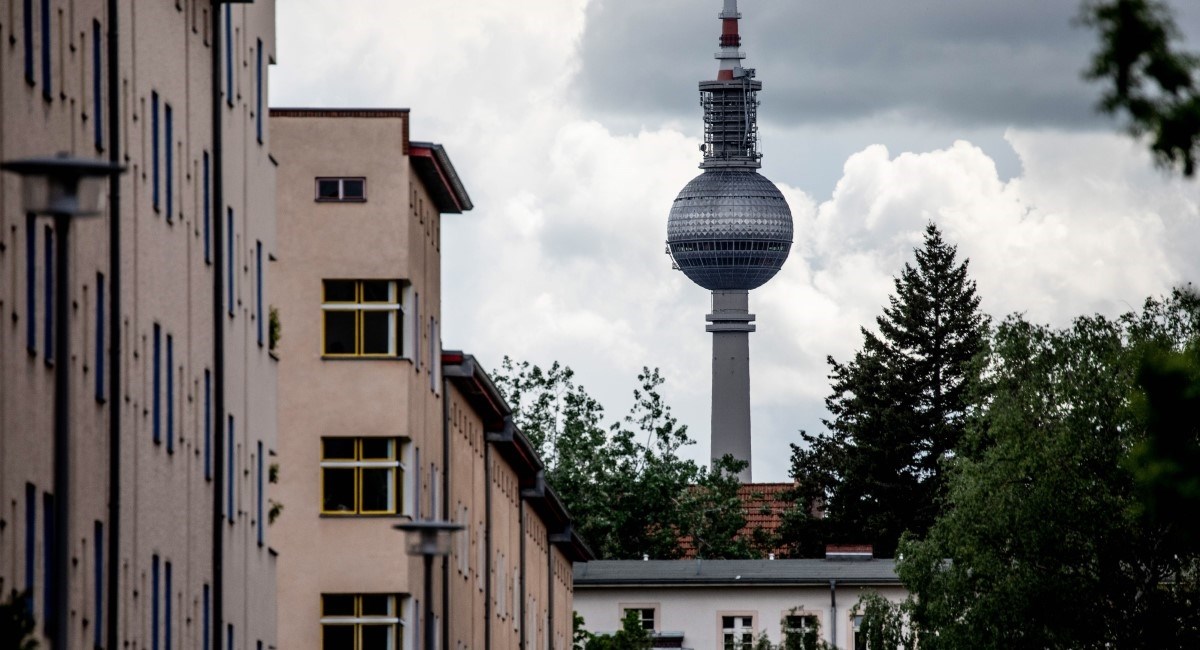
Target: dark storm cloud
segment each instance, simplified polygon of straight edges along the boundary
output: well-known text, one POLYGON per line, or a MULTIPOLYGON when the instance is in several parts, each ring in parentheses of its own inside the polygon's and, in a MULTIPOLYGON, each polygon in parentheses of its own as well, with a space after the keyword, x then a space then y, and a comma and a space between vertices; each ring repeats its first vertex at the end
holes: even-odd
MULTIPOLYGON (((912 119, 975 125, 1075 127, 1094 124, 1101 119, 1093 110, 1100 88, 1081 79, 1097 41, 1093 31, 1075 25, 1079 0, 741 0, 742 32, 747 66, 756 68, 764 85, 764 120, 794 124, 855 120, 882 114, 899 114, 912 119)), ((590 5, 586 30, 581 43, 582 66, 575 88, 580 100, 591 107, 628 118, 657 116, 690 119, 698 114, 695 82, 715 76, 720 0, 597 0, 590 5)), ((1194 38, 1200 30, 1200 13, 1191 2, 1175 2, 1180 26, 1194 38)))

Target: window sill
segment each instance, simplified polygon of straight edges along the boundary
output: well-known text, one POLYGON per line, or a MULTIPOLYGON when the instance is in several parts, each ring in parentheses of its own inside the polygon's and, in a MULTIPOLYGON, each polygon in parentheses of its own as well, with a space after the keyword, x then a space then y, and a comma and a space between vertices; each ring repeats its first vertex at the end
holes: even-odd
POLYGON ((368 199, 364 198, 358 199, 359 198, 316 198, 315 203, 366 203, 368 199))
POLYGON ((411 359, 406 357, 392 356, 361 356, 339 355, 321 355, 321 360, 326 361, 348 361, 353 362, 357 361, 378 362, 405 362, 412 363, 411 359))

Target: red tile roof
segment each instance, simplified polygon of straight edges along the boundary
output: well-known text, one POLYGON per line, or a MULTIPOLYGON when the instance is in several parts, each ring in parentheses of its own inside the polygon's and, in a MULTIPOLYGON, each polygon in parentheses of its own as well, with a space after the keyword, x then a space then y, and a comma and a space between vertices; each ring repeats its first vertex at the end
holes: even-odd
MULTIPOLYGON (((793 483, 752 483, 740 485, 738 495, 743 505, 746 524, 738 533, 739 537, 748 538, 757 528, 770 535, 777 534, 782 521, 782 514, 792 505, 783 498, 786 491, 793 488, 793 483)), ((695 550, 690 537, 682 537, 680 541, 684 558, 690 559, 695 557, 695 550)), ((775 548, 774 553, 781 554, 781 548, 775 548)))

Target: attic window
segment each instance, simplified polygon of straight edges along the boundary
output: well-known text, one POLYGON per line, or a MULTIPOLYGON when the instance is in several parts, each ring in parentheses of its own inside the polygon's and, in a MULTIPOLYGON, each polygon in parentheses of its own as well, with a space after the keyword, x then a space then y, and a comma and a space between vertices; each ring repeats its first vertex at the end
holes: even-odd
POLYGON ((344 178, 316 178, 316 202, 366 202, 365 183, 365 177, 346 177, 344 178))

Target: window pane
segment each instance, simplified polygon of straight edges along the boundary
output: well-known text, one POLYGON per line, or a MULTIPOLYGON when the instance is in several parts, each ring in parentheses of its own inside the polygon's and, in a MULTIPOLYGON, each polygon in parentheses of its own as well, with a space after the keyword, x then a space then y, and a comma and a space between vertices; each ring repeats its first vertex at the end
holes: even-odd
POLYGON ((392 302, 390 292, 390 287, 393 283, 389 281, 362 281, 363 293, 362 302, 392 302))
POLYGON ((324 335, 325 337, 324 354, 355 354, 355 311, 324 311, 325 329, 324 335))
POLYGON ((362 441, 362 459, 385 460, 395 459, 392 453, 394 440, 388 438, 364 438, 362 441))
POLYGON ((355 288, 356 282, 351 280, 323 280, 325 302, 357 302, 355 288))
POLYGON ((355 470, 347 468, 322 468, 323 480, 323 511, 330 512, 355 512, 354 485, 354 478, 355 470))
POLYGON ((388 595, 369 594, 361 596, 361 616, 390 616, 393 614, 391 607, 392 597, 388 595))
POLYGON ((389 468, 370 468, 362 470, 363 484, 362 505, 363 511, 378 512, 393 512, 393 470, 389 468))
POLYGON ((317 180, 318 190, 318 198, 327 199, 339 199, 339 181, 335 179, 330 180, 317 180))
POLYGON ((322 595, 322 616, 355 616, 354 601, 355 599, 353 595, 337 594, 322 595))
POLYGON ((394 339, 392 324, 394 320, 394 312, 388 311, 363 311, 362 315, 363 323, 363 337, 362 354, 393 354, 392 343, 394 339))
POLYGON ((364 197, 364 181, 356 179, 346 179, 342 181, 343 198, 348 199, 360 199, 364 197))
POLYGON ((354 641, 355 631, 355 627, 351 625, 327 625, 323 625, 323 637, 322 644, 323 650, 353 650, 355 647, 354 641))
POLYGON ((351 438, 324 438, 322 458, 333 460, 353 460, 356 458, 355 451, 355 439, 351 438))
POLYGON ((393 625, 362 625, 362 641, 361 650, 394 650, 395 646, 393 642, 393 625))

